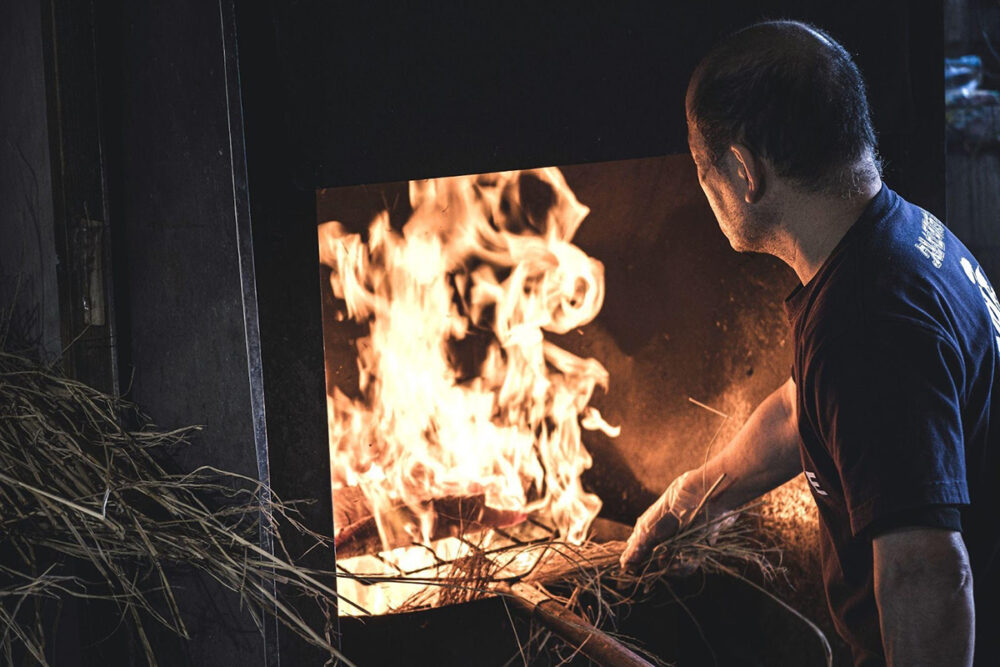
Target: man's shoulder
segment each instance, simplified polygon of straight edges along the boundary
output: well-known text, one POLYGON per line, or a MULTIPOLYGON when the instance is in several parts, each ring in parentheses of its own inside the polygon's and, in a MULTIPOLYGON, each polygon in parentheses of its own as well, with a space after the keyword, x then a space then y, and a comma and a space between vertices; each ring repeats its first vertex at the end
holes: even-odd
POLYGON ((933 329, 942 325, 941 302, 945 284, 954 278, 952 264, 958 261, 951 256, 965 248, 934 215, 898 197, 898 202, 885 217, 872 223, 842 252, 817 294, 810 315, 812 334, 868 336, 884 323, 912 322, 914 326, 933 329))

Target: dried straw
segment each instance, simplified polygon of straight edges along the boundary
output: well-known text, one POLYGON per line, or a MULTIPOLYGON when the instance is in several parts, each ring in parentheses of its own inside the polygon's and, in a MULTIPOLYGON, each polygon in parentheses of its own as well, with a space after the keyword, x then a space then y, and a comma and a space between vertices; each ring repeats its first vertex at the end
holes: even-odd
MULTIPOLYGON (((256 480, 206 466, 182 475, 161 466, 162 451, 186 445, 195 428, 161 431, 145 425, 129 430, 122 425, 137 418, 133 406, 66 377, 54 366, 41 364, 23 355, 0 350, 0 627, 0 655, 8 665, 24 654, 45 666, 45 630, 40 609, 43 599, 106 599, 117 605, 123 619, 132 624, 151 666, 157 663, 147 627, 155 622, 185 638, 189 635, 174 595, 172 577, 180 570, 196 570, 237 593, 259 627, 267 612, 331 657, 352 664, 336 649, 335 638, 309 624, 285 596, 309 597, 327 617, 335 594, 331 572, 316 572, 296 566, 289 558, 274 523, 277 519, 324 542, 297 522, 293 507, 276 499, 256 480), (259 547, 259 530, 262 520, 274 540, 275 554, 259 547), (285 594, 275 593, 279 583, 285 594)), ((0 327, 0 345, 3 341, 6 327, 0 327)))
MULTIPOLYGON (((624 548, 624 542, 571 544, 555 539, 528 546, 519 545, 489 549, 489 559, 476 551, 459 561, 441 565, 423 577, 384 575, 355 575, 342 571, 337 576, 354 578, 367 583, 392 582, 418 586, 422 589, 395 612, 406 612, 425 607, 432 594, 425 586, 442 589, 439 600, 466 600, 493 595, 503 597, 508 589, 505 585, 515 580, 529 584, 656 664, 667 664, 628 638, 617 633, 617 619, 631 606, 665 589, 672 593, 671 580, 697 571, 733 577, 754 588, 773 600, 802 622, 815 634, 826 656, 826 664, 832 665, 832 653, 824 633, 809 619, 751 578, 752 573, 765 582, 772 582, 785 571, 780 566, 780 551, 752 517, 755 504, 741 510, 697 522, 658 545, 640 572, 625 572, 620 569, 619 558, 624 548), (539 552, 532 570, 515 578, 505 577, 502 564, 527 550, 539 552)), ((550 632, 532 624, 526 641, 518 640, 519 651, 509 663, 534 664, 544 650, 548 663, 555 657, 568 662, 579 647, 567 647, 553 641, 550 632)), ((676 601, 690 614, 683 602, 675 596, 676 601)))

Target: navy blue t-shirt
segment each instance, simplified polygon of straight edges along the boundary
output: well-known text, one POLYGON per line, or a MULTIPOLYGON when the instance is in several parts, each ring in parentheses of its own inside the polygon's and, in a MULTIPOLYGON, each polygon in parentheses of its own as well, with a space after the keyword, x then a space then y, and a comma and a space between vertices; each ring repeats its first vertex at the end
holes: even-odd
POLYGON ((972 564, 977 621, 975 665, 1000 665, 1000 412, 1000 304, 995 293, 970 251, 934 217, 884 186, 809 283, 796 289, 785 302, 795 339, 793 378, 796 384, 803 467, 819 510, 824 583, 835 625, 852 648, 856 665, 883 665, 884 659, 873 582, 872 533, 887 525, 940 525, 957 529, 940 508, 958 507, 961 517, 960 527, 972 564))

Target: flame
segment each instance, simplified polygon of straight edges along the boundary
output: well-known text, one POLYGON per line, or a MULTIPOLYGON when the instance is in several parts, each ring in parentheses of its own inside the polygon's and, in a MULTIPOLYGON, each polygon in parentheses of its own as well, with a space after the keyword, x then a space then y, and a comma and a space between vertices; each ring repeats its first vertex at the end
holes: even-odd
POLYGON ((597 360, 580 358, 545 339, 543 332, 564 334, 593 320, 604 299, 604 267, 570 242, 589 209, 577 200, 557 168, 411 181, 409 193, 413 214, 400 231, 391 227, 388 212, 380 212, 370 224, 366 239, 331 221, 319 226, 320 259, 330 269, 333 294, 344 301, 347 317, 369 326, 369 335, 357 340, 360 397, 352 399, 336 388, 328 398, 332 487, 358 486, 370 506, 386 550, 419 539, 430 542, 435 526, 434 499, 481 497, 487 508, 515 513, 546 511, 564 539, 579 543, 602 505, 598 497, 583 491, 579 475, 593 463, 581 440, 581 427, 618 435, 589 403, 596 387, 608 388, 608 372, 597 360), (408 507, 410 519, 401 520, 393 508, 408 507))

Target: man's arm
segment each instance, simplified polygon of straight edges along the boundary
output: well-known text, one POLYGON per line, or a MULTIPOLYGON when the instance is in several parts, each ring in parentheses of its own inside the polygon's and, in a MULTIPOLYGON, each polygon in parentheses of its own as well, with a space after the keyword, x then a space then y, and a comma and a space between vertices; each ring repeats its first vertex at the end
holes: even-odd
POLYGON ((880 535, 873 540, 875 591, 886 658, 889 666, 968 666, 972 664, 974 640, 974 615, 972 578, 968 555, 960 534, 954 531, 934 528, 903 528, 880 535))
POLYGON ((739 507, 774 489, 802 472, 796 404, 796 389, 793 380, 789 379, 758 406, 741 428, 720 452, 692 472, 688 479, 688 490, 702 497, 721 475, 726 475, 706 504, 706 511, 711 517, 739 507))
POLYGON ((795 383, 790 379, 758 406, 747 421, 725 447, 703 465, 685 474, 681 488, 675 488, 677 480, 665 494, 639 518, 621 559, 623 567, 633 568, 646 559, 654 546, 672 535, 680 526, 675 516, 692 512, 720 475, 726 475, 702 510, 709 516, 715 516, 736 508, 782 484, 801 472, 797 421, 795 383))

